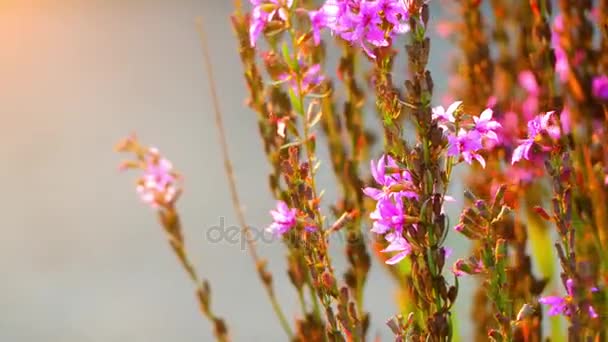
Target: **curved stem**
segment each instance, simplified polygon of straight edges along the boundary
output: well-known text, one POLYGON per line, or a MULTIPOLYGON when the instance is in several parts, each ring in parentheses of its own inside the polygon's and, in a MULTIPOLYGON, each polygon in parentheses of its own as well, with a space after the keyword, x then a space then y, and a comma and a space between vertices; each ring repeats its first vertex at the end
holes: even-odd
POLYGON ((228 180, 232 204, 234 209, 242 231, 246 238, 247 250, 255 265, 263 285, 271 302, 273 309, 289 339, 293 339, 293 333, 284 313, 275 296, 271 281, 271 276, 265 270, 265 261, 260 258, 257 252, 256 245, 249 227, 247 224, 238 193, 232 163, 229 154, 225 128, 219 104, 209 53, 206 37, 202 23, 202 18, 198 18, 197 22, 203 53, 204 64, 207 74, 213 105, 215 121, 226 175, 228 180))

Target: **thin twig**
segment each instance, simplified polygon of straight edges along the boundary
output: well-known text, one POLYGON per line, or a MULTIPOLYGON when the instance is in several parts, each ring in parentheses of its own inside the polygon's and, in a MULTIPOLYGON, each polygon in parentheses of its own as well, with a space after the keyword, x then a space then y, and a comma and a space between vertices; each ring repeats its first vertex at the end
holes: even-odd
POLYGON ((204 66, 207 74, 213 106, 216 126, 225 170, 228 180, 232 204, 234 209, 242 231, 246 238, 248 252, 256 267, 256 269, 265 288, 274 310, 284 330, 291 341, 293 333, 287 320, 277 300, 268 275, 264 269, 265 261, 259 257, 254 239, 245 218, 240 199, 238 194, 234 172, 231 160, 229 154, 225 128, 217 94, 209 52, 205 32, 203 26, 203 20, 199 17, 197 20, 197 27, 199 32, 203 54, 204 66))

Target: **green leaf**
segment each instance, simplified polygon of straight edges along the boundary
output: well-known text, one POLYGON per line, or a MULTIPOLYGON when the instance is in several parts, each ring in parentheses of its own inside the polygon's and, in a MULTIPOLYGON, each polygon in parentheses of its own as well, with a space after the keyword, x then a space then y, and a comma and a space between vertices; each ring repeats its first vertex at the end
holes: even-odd
POLYGON ((281 49, 284 60, 290 68, 290 69, 295 70, 297 70, 297 63, 294 62, 294 59, 291 58, 291 53, 290 55, 289 47, 286 42, 284 42, 281 49))
POLYGON ((299 98, 291 88, 289 90, 289 95, 292 106, 296 112, 300 115, 304 114, 303 105, 299 98))

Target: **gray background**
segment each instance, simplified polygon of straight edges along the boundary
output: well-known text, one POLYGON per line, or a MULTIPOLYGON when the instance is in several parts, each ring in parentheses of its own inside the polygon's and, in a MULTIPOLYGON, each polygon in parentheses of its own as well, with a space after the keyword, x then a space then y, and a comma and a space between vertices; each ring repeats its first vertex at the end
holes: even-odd
MULTIPOLYGON (((123 1, 115 0, 67 1, 0 1, 0 154, 2 158, 2 195, 0 199, 2 234, 0 241, 0 341, 198 341, 210 339, 209 324, 199 316, 192 294, 192 287, 174 259, 151 210, 140 204, 133 189, 134 175, 119 174, 116 167, 121 157, 112 152, 112 145, 131 131, 136 131, 143 142, 157 145, 185 175, 186 190, 180 204, 192 258, 213 284, 213 306, 218 313, 227 318, 235 340, 285 340, 249 259, 238 245, 206 243, 205 231, 225 216, 227 224, 236 224, 230 203, 212 119, 211 105, 201 63, 201 52, 194 23, 197 16, 203 16, 210 36, 210 44, 240 190, 251 225, 264 228, 270 221, 267 212, 273 205, 265 184, 268 169, 257 134, 255 115, 244 107, 245 89, 241 76, 241 68, 228 19, 232 6, 231 1, 123 1)), ((391 281, 377 263, 369 277, 366 300, 372 315, 371 335, 390 339, 383 321, 396 311, 391 281)), ((278 296, 291 317, 295 317, 296 297, 285 275, 282 245, 277 243, 260 245, 260 252, 268 258, 275 275, 278 296)), ((445 89, 448 47, 442 43, 434 45, 433 69, 438 89, 445 89)), ((321 185, 330 188, 333 177, 326 162, 321 168, 321 185)), ((340 244, 335 246, 334 254, 340 274, 344 264, 340 244)), ((467 247, 458 239, 456 255, 463 256, 467 247)), ((468 322, 468 315, 460 304, 460 317, 468 322)))

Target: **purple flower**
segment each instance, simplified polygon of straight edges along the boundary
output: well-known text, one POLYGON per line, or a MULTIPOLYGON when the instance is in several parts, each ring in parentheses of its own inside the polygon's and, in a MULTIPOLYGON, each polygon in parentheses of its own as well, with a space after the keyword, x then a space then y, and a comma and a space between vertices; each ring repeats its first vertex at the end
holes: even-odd
POLYGON ((284 234, 294 227, 296 223, 296 218, 297 210, 294 208, 289 208, 286 203, 282 201, 278 201, 276 209, 270 211, 271 217, 272 215, 274 221, 266 230, 276 236, 280 236, 284 234))
POLYGON ((326 13, 321 9, 317 11, 309 11, 308 13, 311 24, 313 39, 315 45, 319 45, 321 39, 320 34, 321 36, 321 29, 322 29, 328 26, 328 17, 326 13))
POLYGON ((404 223, 404 212, 402 197, 398 196, 395 198, 387 198, 379 200, 375 210, 370 214, 370 218, 374 222, 371 231, 377 234, 384 234, 392 230, 402 231, 404 223))
POLYGON ((530 160, 529 157, 529 153, 534 143, 534 139, 526 139, 522 141, 522 143, 517 147, 516 147, 513 153, 511 163, 512 165, 519 161, 523 158, 523 159, 530 160))
POLYGON ((418 199, 418 194, 412 190, 413 186, 411 175, 407 170, 399 171, 399 167, 393 158, 388 155, 383 155, 376 164, 373 160, 370 162, 372 175, 377 184, 382 188, 380 189, 369 187, 364 188, 363 191, 367 196, 377 201, 388 197, 392 195, 394 197, 398 195, 410 199, 418 199), (386 174, 387 168, 392 169, 393 172, 386 174))
POLYGON ((173 170, 172 162, 162 157, 157 148, 150 148, 145 158, 145 162, 144 173, 138 181, 136 190, 142 201, 154 208, 173 202, 176 198, 178 192, 177 177, 173 170))
POLYGON ((386 264, 393 265, 401 261, 411 253, 412 249, 411 245, 407 241, 401 234, 397 233, 391 233, 386 235, 386 240, 389 241, 389 245, 381 251, 385 253, 395 252, 399 252, 393 256, 385 262, 386 264))
POLYGON ((432 119, 438 121, 439 127, 446 131, 448 128, 446 124, 455 122, 454 114, 457 109, 461 107, 462 101, 455 101, 446 110, 443 106, 439 106, 432 108, 432 119))
POLYGON ((389 44, 381 27, 382 21, 377 2, 364 1, 360 3, 359 12, 355 15, 351 12, 346 15, 341 22, 343 26, 338 29, 342 31, 340 35, 344 39, 353 43, 359 44, 368 55, 369 57, 374 58, 376 57, 368 45, 369 44, 375 47, 383 47, 389 44))
POLYGON ((487 108, 481 113, 479 117, 473 117, 475 123, 475 127, 474 129, 482 135, 482 137, 492 140, 496 142, 500 142, 495 131, 499 128, 502 127, 500 123, 492 119, 493 115, 493 109, 487 108))
POLYGON ((348 9, 348 5, 347 1, 341 0, 326 0, 325 4, 318 10, 324 13, 326 25, 325 26, 334 32, 338 30, 338 23, 344 14, 348 9))
POLYGON ((404 2, 400 0, 378 0, 377 4, 378 8, 383 14, 386 21, 393 25, 392 34, 400 34, 408 32, 410 28, 407 22, 409 16, 404 2))
POLYGON ((569 315, 567 304, 566 300, 564 298, 557 296, 547 296, 539 298, 539 303, 541 304, 550 306, 548 313, 551 316, 559 315, 560 314, 569 315))
MULTIPOLYGON (((550 306, 548 313, 551 316, 562 314, 565 316, 570 316, 571 312, 569 304, 571 304, 575 295, 574 292, 574 283, 573 279, 566 279, 566 288, 567 292, 566 296, 562 297, 558 296, 548 296, 539 298, 539 303, 541 304, 550 306)), ((597 318, 598 315, 592 305, 588 305, 587 309, 588 313, 591 318, 597 318)))
POLYGON ((338 35, 343 39, 352 43, 359 44, 369 57, 375 58, 372 48, 388 46, 388 38, 396 35, 405 33, 409 30, 407 9, 402 0, 378 0, 374 1, 364 0, 327 0, 322 8, 327 18, 327 23, 325 26, 330 28, 332 32, 338 35), (390 32, 385 31, 387 22, 390 26, 390 32))
POLYGON ((592 87, 593 95, 597 98, 601 100, 608 100, 608 76, 604 75, 600 75, 602 76, 597 76, 593 79, 592 83, 592 87))
POLYGON ((468 164, 472 164, 472 160, 475 159, 485 168, 485 159, 475 151, 482 149, 482 135, 476 130, 467 131, 461 128, 458 135, 452 134, 448 134, 448 146, 447 155, 451 157, 458 157, 460 154, 468 164))
POLYGON ((512 164, 522 159, 529 160, 529 154, 530 150, 534 144, 540 137, 543 132, 545 132, 551 137, 555 139, 559 137, 560 131, 559 127, 549 124, 550 119, 554 112, 552 111, 542 115, 538 115, 528 122, 527 126, 528 128, 528 135, 527 139, 522 140, 519 146, 516 147, 512 156, 512 164))
POLYGON ((261 34, 268 23, 277 17, 285 22, 288 18, 287 9, 293 5, 293 0, 250 0, 250 2, 254 7, 252 11, 249 33, 251 46, 254 47, 259 36, 261 34))

